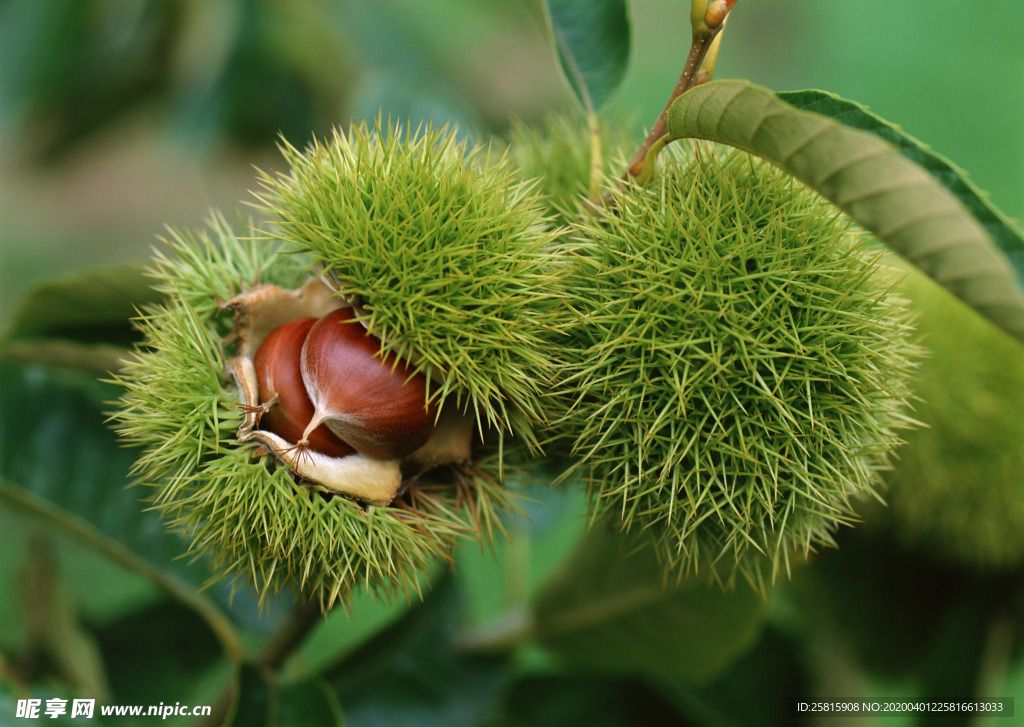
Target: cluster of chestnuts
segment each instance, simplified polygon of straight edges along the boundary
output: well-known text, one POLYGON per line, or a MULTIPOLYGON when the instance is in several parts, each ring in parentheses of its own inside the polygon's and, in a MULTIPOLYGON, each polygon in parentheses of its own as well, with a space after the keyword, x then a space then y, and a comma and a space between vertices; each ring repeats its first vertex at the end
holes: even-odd
MULTIPOLYGON (((666 568, 683 572, 730 555, 754 579, 765 556, 780 570, 791 552, 830 543, 834 526, 850 517, 853 496, 872 493, 884 456, 896 444, 914 353, 905 311, 877 261, 822 204, 772 170, 740 154, 669 157, 655 189, 623 191, 613 211, 560 217, 526 178, 549 176, 548 156, 520 150, 526 170, 461 140, 454 129, 352 128, 304 150, 284 146, 289 173, 263 176, 260 200, 274 224, 263 240, 244 239, 217 220, 207 235, 175 237, 175 257, 160 260, 154 273, 168 297, 139 320, 147 343, 124 368, 125 395, 117 420, 125 441, 145 447, 137 468, 140 478, 160 488, 156 506, 225 572, 253 583, 262 594, 286 586, 329 605, 349 600, 358 586, 391 593, 411 589, 434 557, 450 560, 459 539, 489 540, 515 506, 516 486, 507 476, 524 456, 570 457, 587 484, 595 513, 618 519, 620 530, 654 533, 666 568)), ((546 193, 570 204, 589 165, 560 160, 572 184, 546 193)), ((562 146, 546 144, 542 148, 560 158, 562 146)))
POLYGON ((349 602, 358 589, 387 595, 415 592, 431 563, 451 559, 458 542, 469 538, 486 545, 517 510, 517 488, 508 476, 531 451, 552 416, 548 382, 557 368, 554 315, 564 296, 554 230, 539 193, 505 157, 471 144, 455 128, 409 128, 352 126, 302 149, 282 145, 289 172, 260 175, 259 204, 267 215, 263 227, 236 232, 218 215, 205 230, 171 234, 169 255, 160 254, 151 272, 165 300, 144 310, 137 324, 145 341, 123 367, 124 396, 115 418, 123 441, 141 447, 135 473, 155 490, 155 508, 188 539, 194 552, 211 555, 217 571, 268 594, 285 588, 324 605, 349 602))
POLYGON ((354 308, 348 307, 320 279, 312 279, 299 289, 288 290, 271 285, 260 285, 235 298, 229 305, 235 312, 239 354, 231 364, 240 388, 246 417, 239 432, 241 441, 258 440, 271 452, 302 479, 371 504, 389 504, 401 485, 403 471, 469 459, 471 426, 468 418, 450 413, 441 419, 441 409, 431 397, 428 379, 403 358, 383 348, 381 340, 366 329, 354 308))

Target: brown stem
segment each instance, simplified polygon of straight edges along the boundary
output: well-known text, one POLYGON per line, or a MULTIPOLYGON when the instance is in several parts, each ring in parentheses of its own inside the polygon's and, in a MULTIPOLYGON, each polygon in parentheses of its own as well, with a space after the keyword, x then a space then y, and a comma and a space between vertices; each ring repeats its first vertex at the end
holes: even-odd
POLYGON ((645 140, 632 159, 628 168, 621 178, 625 180, 639 176, 643 170, 644 162, 648 151, 655 142, 667 133, 667 114, 674 101, 683 93, 696 85, 698 80, 698 72, 715 38, 724 27, 724 22, 714 27, 705 27, 695 32, 685 66, 671 95, 645 140))

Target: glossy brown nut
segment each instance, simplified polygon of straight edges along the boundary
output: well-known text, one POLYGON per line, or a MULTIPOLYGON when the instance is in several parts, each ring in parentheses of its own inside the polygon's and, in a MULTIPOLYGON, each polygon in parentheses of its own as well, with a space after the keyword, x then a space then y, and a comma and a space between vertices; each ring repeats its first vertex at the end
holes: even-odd
MULTIPOLYGON (((262 404, 273 401, 272 405, 261 415, 258 426, 298 445, 303 439, 303 434, 314 414, 314 406, 305 389, 300 369, 302 343, 317 319, 311 317, 297 319, 279 326, 270 332, 259 347, 253 360, 258 382, 259 400, 262 404)), ((341 457, 352 455, 356 451, 324 426, 319 426, 310 433, 306 444, 302 445, 328 456, 341 457)))
POLYGON ((320 418, 329 429, 364 455, 380 459, 394 459, 408 455, 423 445, 433 432, 437 406, 427 404, 427 380, 393 354, 382 355, 380 342, 357 321, 351 310, 341 309, 325 315, 311 327, 303 345, 301 360, 302 377, 316 412, 314 419, 320 418))

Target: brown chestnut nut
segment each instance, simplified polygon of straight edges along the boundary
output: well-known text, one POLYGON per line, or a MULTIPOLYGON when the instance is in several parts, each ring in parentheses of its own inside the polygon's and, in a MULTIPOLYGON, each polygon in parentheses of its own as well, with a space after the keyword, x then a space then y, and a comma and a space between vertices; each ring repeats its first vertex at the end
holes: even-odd
POLYGON ((324 426, 315 427, 306 437, 305 432, 314 413, 314 407, 307 393, 302 379, 300 367, 302 343, 317 319, 310 317, 293 320, 275 328, 266 337, 255 354, 253 362, 257 377, 260 407, 258 426, 296 444, 333 457, 342 457, 354 454, 355 450, 337 437, 324 426))
POLYGON ((437 412, 435 403, 427 403, 427 378, 413 370, 393 353, 383 354, 380 342, 361 326, 350 309, 338 309, 320 318, 309 330, 302 348, 301 371, 305 387, 315 408, 315 413, 307 429, 323 423, 335 434, 367 457, 382 459, 394 459, 406 456, 425 444, 433 430, 437 412))

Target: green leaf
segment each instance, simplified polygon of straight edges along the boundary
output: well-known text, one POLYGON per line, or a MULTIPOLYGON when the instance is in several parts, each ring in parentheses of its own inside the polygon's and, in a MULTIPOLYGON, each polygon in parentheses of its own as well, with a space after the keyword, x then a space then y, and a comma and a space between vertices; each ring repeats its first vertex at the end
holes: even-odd
POLYGON ((114 704, 210 704, 214 700, 210 689, 216 690, 231 673, 231 667, 210 628, 194 610, 166 598, 160 602, 104 626, 95 632, 109 678, 111 694, 105 701, 114 704))
POLYGON ((27 635, 21 651, 19 662, 29 664, 52 659, 60 679, 82 691, 101 699, 109 697, 108 681, 97 643, 92 633, 84 627, 78 605, 61 576, 52 541, 41 533, 32 537, 28 553, 15 587, 22 599, 27 635))
POLYGON ((623 81, 628 63, 630 48, 630 25, 625 0, 546 0, 552 38, 562 72, 572 90, 588 113, 600 110, 612 97, 623 81))
POLYGON ((241 727, 290 727, 297 724, 306 727, 342 727, 345 723, 340 707, 335 696, 323 681, 315 679, 283 684, 268 681, 255 666, 244 666, 241 671, 239 679, 240 692, 232 724, 241 727))
POLYGON ((140 338, 129 322, 141 307, 158 299, 160 294, 152 290, 141 265, 122 265, 83 272, 40 283, 27 294, 3 335, 3 356, 10 361, 74 368, 101 376, 117 369, 127 354, 127 347, 140 338))
MULTIPOLYGON (((196 590, 210 577, 203 564, 180 558, 185 544, 166 529, 157 516, 140 501, 147 493, 125 486, 135 453, 120 447, 113 433, 105 426, 104 417, 94 402, 75 386, 73 377, 59 377, 41 367, 20 368, 0 362, 0 504, 34 514, 120 564, 143 575, 170 594, 197 611, 212 628, 229 654, 239 659, 242 649, 235 629, 219 606, 196 590)), ((107 392, 112 399, 118 390, 111 386, 107 392)))
POLYGON ((159 299, 161 294, 153 291, 141 265, 122 265, 88 271, 40 283, 28 293, 15 314, 6 335, 14 338, 53 338, 68 339, 83 343, 111 343, 125 345, 138 340, 138 334, 131 328, 130 321, 136 314, 136 309, 159 299))
POLYGON ((345 723, 341 708, 336 697, 323 680, 311 680, 286 684, 279 690, 277 710, 277 724, 286 727, 294 725, 307 725, 311 727, 342 727, 345 723))
POLYGON ((1024 340, 1024 297, 1012 269, 985 229, 950 192, 921 167, 901 155, 894 147, 871 133, 850 128, 834 120, 784 103, 768 90, 742 81, 721 81, 697 87, 679 97, 668 112, 668 130, 672 138, 699 138, 727 144, 767 159, 824 196, 875 236, 999 327, 1020 340, 1024 340))
POLYGON ((360 592, 354 595, 352 602, 345 609, 335 608, 319 623, 315 626, 309 638, 304 640, 294 661, 306 673, 319 673, 338 663, 354 650, 393 623, 411 606, 410 599, 396 599, 389 602, 375 598, 373 594, 360 592))
POLYGON ((452 577, 445 577, 426 597, 424 601, 408 610, 398 622, 358 649, 339 665, 324 674, 338 695, 349 727, 384 725, 391 727, 473 727, 480 725, 496 704, 505 680, 507 665, 502 661, 462 655, 457 648, 461 610, 461 600, 452 577))
POLYGON ((777 96, 790 105, 832 118, 846 126, 867 131, 889 142, 906 158, 925 169, 934 179, 956 197, 985 229, 1014 266, 1019 278, 1024 278, 1024 233, 1005 215, 990 202, 985 193, 977 188, 968 178, 968 173, 943 156, 931 150, 923 143, 903 131, 897 126, 872 113, 864 106, 831 93, 817 90, 778 93, 777 96))
POLYGON ((993 624, 1006 614, 1006 584, 1019 576, 953 566, 931 558, 927 550, 909 549, 900 542, 904 534, 878 521, 879 508, 867 508, 863 525, 842 532, 836 549, 795 573, 791 586, 796 624, 805 631, 804 640, 815 644, 827 637, 841 642, 843 650, 879 682, 898 683, 955 672, 961 668, 968 668, 969 652, 958 650, 957 670, 949 663, 946 670, 930 668, 946 646, 941 640, 965 614, 977 624, 993 624), (851 589, 849 584, 858 583, 870 578, 871 588, 851 589))
POLYGON ((25 364, 37 364, 45 366, 70 368, 90 373, 98 377, 106 376, 118 370, 127 356, 130 349, 114 345, 81 343, 64 339, 35 339, 12 342, 4 345, 2 351, 3 358, 11 362, 25 364))
POLYGON ((669 725, 698 724, 683 721, 682 714, 652 685, 630 678, 596 678, 572 674, 542 673, 526 675, 509 685, 492 721, 486 723, 488 727, 513 727, 517 726, 550 727, 566 725, 585 725, 589 727, 634 727, 638 725, 669 725))
POLYGON ((54 561, 59 569, 61 582, 66 585, 79 608, 82 619, 93 627, 109 623, 145 607, 165 595, 146 579, 113 563, 92 550, 81 547, 81 543, 72 538, 62 537, 52 528, 42 528, 39 522, 27 519, 20 513, 0 507, 0 586, 0 652, 16 653, 25 636, 30 606, 24 602, 23 585, 32 547, 41 535, 54 548, 54 561), (103 589, 96 588, 96 583, 103 583, 103 589))
MULTIPOLYGON (((506 526, 510 537, 497 539, 487 548, 465 546, 456 553, 456 568, 458 583, 466 601, 467 619, 474 627, 483 629, 479 635, 486 636, 488 627, 499 627, 520 608, 525 614, 527 606, 566 558, 574 552, 585 533, 586 496, 582 487, 554 487, 538 482, 516 483, 523 496, 523 511, 527 518, 510 518, 506 526)), ((552 481, 556 475, 550 475, 545 481, 552 481)))
POLYGON ((794 722, 794 704, 798 701, 812 701, 814 694, 807 691, 811 681, 803 666, 801 659, 803 646, 780 631, 769 625, 753 648, 710 684, 694 688, 686 687, 665 690, 666 695, 676 703, 678 709, 691 719, 689 723, 704 725, 757 725, 761 727, 786 727, 794 722))
POLYGON ((536 629, 537 637, 567 665, 589 671, 629 673, 677 683, 699 683, 715 677, 747 648, 760 631, 766 609, 764 600, 746 586, 727 593, 704 579, 694 578, 667 584, 651 547, 636 548, 636 542, 596 526, 576 556, 570 560, 559 578, 550 583, 536 602, 536 629))

